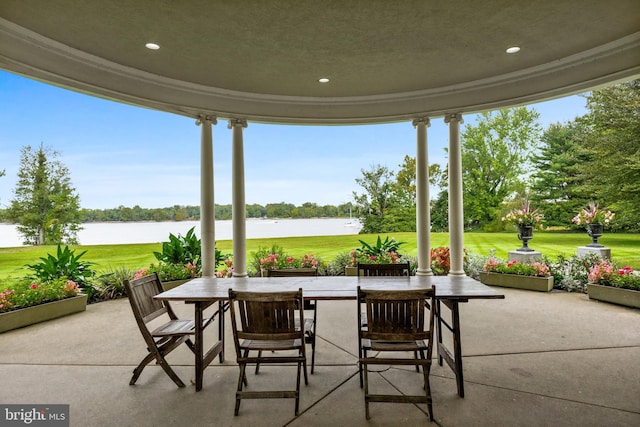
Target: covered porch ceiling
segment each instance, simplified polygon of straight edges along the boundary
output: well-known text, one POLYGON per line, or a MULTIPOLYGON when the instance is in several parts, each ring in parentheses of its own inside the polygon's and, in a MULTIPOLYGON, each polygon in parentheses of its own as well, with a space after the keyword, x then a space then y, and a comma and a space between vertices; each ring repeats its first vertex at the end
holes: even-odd
POLYGON ((467 113, 560 97, 640 75, 640 2, 636 0, 540 0, 520 3, 509 0, 413 1, 360 0, 326 1, 99 0, 2 0, 0 7, 0 68, 50 83, 102 97, 192 117, 204 114, 269 123, 332 124, 378 123, 405 120, 426 115, 436 117, 451 112, 467 113), (506 48, 519 46, 521 51, 508 55, 506 48), (150 42, 160 45, 157 51, 144 47, 150 42))

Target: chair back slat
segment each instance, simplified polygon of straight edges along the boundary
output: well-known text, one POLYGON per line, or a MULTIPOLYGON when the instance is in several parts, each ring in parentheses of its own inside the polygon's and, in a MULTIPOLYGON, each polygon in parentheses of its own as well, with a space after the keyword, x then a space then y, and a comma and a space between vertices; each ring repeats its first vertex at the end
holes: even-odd
POLYGON ((245 339, 266 339, 262 336, 270 335, 272 339, 282 339, 303 338, 300 331, 296 329, 296 315, 301 323, 303 321, 301 308, 302 296, 302 290, 291 292, 237 292, 230 289, 229 292, 231 304, 232 316, 234 316, 237 308, 240 319, 240 328, 235 331, 245 339))
POLYGON ((407 261, 407 263, 385 264, 372 264, 358 263, 358 276, 410 276, 410 265, 407 261))
POLYGON ((164 303, 160 300, 153 299, 153 297, 164 291, 156 273, 150 275, 129 281, 125 281, 125 286, 135 317, 145 324, 162 315, 168 312, 164 303))
POLYGON ((358 287, 358 298, 365 306, 367 329, 362 331, 362 337, 375 340, 415 340, 428 338, 429 332, 432 328, 432 323, 425 330, 425 302, 429 302, 435 293, 435 289, 415 291, 391 291, 363 290, 358 287))

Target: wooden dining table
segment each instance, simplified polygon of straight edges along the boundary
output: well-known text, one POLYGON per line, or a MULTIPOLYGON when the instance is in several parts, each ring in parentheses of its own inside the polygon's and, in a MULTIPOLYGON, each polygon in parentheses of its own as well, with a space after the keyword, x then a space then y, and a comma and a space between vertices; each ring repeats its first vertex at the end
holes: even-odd
POLYGON ((196 391, 201 391, 203 383, 203 374, 206 367, 218 356, 221 363, 224 361, 224 313, 228 306, 229 290, 261 292, 296 291, 302 287, 304 299, 317 300, 355 300, 358 286, 364 289, 393 290, 416 290, 436 287, 437 356, 440 366, 445 361, 455 374, 459 396, 464 397, 464 389, 460 333, 459 304, 478 299, 504 299, 504 294, 467 276, 425 276, 391 277, 319 276, 317 277, 280 277, 262 278, 254 277, 232 278, 222 278, 206 277, 193 279, 179 286, 161 293, 153 298, 168 301, 182 301, 194 306, 196 327, 194 333, 196 391), (203 322, 205 309, 217 303, 218 318, 218 340, 205 353, 203 342, 204 330, 209 323, 203 322), (445 328, 453 334, 453 352, 443 343, 443 332, 445 328), (451 315, 448 320, 444 318, 442 311, 443 305, 450 309, 451 315))

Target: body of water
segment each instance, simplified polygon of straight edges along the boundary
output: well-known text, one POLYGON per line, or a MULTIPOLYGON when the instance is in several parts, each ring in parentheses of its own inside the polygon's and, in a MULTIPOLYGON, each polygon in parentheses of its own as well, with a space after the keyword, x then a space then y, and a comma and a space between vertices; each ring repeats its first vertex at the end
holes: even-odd
MULTIPOLYGON (((185 235, 190 228, 195 227, 196 234, 200 237, 200 221, 182 221, 180 222, 122 222, 88 223, 82 224, 83 229, 77 234, 80 245, 144 243, 154 243, 168 240, 169 233, 185 235)), ((361 226, 358 221, 344 218, 314 218, 312 219, 248 219, 246 223, 246 230, 247 238, 258 238, 281 237, 336 235, 356 234, 361 230, 361 226)), ((22 246, 22 239, 15 226, 10 224, 0 224, 0 247, 13 247, 22 246)), ((215 221, 215 240, 232 240, 232 220, 227 220, 215 221)))

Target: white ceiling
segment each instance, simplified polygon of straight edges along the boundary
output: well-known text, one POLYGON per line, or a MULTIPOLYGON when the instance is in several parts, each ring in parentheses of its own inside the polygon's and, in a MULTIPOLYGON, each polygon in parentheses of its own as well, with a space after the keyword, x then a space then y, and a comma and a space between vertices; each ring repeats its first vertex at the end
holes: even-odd
POLYGON ((204 114, 276 123, 367 123, 403 120, 426 115, 434 117, 450 112, 473 112, 563 96, 640 75, 640 0, 488 0, 433 1, 352 0, 298 1, 132 0, 1 0, 0 5, 0 68, 94 95, 194 117, 204 114), (156 42, 162 47, 154 52, 144 47, 147 42, 156 42), (506 48, 520 45, 521 52, 507 55, 506 48), (330 83, 318 83, 320 77, 329 77, 330 83))

